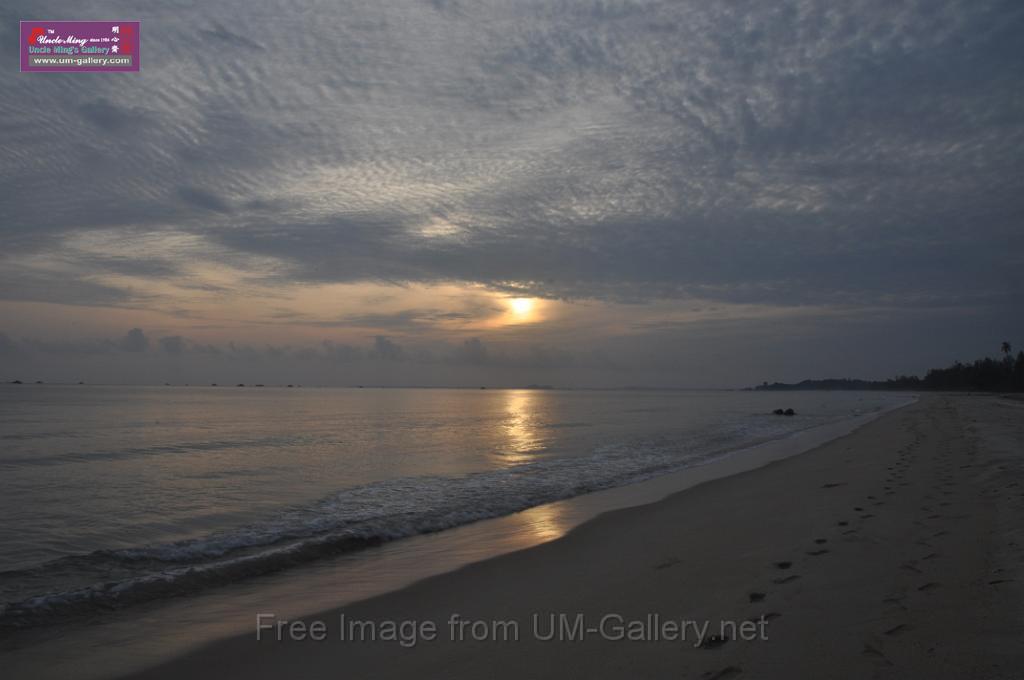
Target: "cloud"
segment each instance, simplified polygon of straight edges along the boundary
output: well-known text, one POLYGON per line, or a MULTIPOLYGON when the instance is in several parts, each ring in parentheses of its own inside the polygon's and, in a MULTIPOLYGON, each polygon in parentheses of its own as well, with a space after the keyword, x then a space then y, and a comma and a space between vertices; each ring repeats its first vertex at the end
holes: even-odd
POLYGON ((162 350, 168 354, 175 355, 180 355, 186 350, 186 341, 180 336, 166 336, 159 339, 159 343, 162 350))
POLYGON ((12 355, 20 353, 20 349, 17 343, 9 337, 6 333, 0 332, 0 355, 12 355))
POLYGON ((186 11, 152 8, 143 13, 163 29, 148 39, 147 73, 122 84, 90 78, 85 105, 83 79, 1 76, 4 166, 5 232, 35 230, 60 234, 92 224, 174 224, 235 251, 282 259, 293 281, 470 281, 497 288, 510 283, 546 296, 655 298, 704 294, 789 304, 814 299, 955 303, 961 294, 998 302, 1021 276, 1020 231, 1023 123, 1017 89, 1024 67, 1016 42, 1024 17, 1014 2, 849 2, 840 8, 799 0, 746 8, 697 2, 614 2, 579 0, 497 7, 411 0, 380 8, 352 2, 319 9, 317 19, 259 24, 250 4, 228 3, 186 11), (204 40, 228 46, 213 63, 195 56, 204 40), (288 51, 288 59, 252 59, 257 50, 288 51), (43 131, 30 112, 46 109, 55 116, 43 131), (438 220, 448 227, 419 232, 438 220))
MULTIPOLYGON (((551 347, 574 347, 550 321, 550 337, 523 339, 516 353, 469 325, 498 314, 438 300, 352 304, 317 315, 291 308, 284 295, 335 283, 397 284, 440 284, 542 298, 642 305, 663 301, 776 308, 946 310, 948 324, 964 320, 964 309, 986 309, 992 326, 1024 303, 1024 104, 1018 92, 1024 76, 1024 9, 1010 0, 821 3, 809 0, 746 4, 675 0, 563 0, 504 3, 404 0, 378 4, 345 0, 277 20, 269 2, 223 2, 139 8, 141 21, 161 29, 144 37, 145 70, 126 79, 0 72, 0 233, 0 296, 30 322, 49 303, 174 315, 173 322, 201 318, 212 309, 254 314, 243 302, 270 299, 278 324, 338 330, 337 346, 254 334, 250 345, 203 341, 226 357, 265 357, 267 345, 348 362, 417 358, 416 338, 433 332, 434 354, 470 366, 495 366, 537 342, 536 366, 567 358, 551 347), (387 343, 366 347, 357 339, 378 333, 387 343), (479 331, 480 347, 462 344, 479 331)), ((608 305, 603 329, 576 341, 589 346, 617 343, 615 305, 608 305)), ((192 335, 190 328, 137 319, 168 337, 192 335)), ((36 4, 18 0, 5 11, 12 17, 37 14, 36 4)), ((53 0, 46 9, 53 16, 81 11, 68 0, 53 0)), ((571 361, 587 363, 590 349, 573 348, 571 361)), ((644 353, 623 351, 615 358, 638 362, 644 353)))
POLYGON ((120 348, 119 343, 105 338, 88 338, 69 340, 61 340, 55 341, 36 338, 24 338, 15 344, 15 349, 51 355, 85 356, 109 354, 120 348))
POLYGON ((488 349, 484 343, 478 338, 470 338, 457 347, 453 353, 453 360, 457 363, 475 364, 476 365, 487 363, 490 357, 488 349))
MULTIPOLYGON (((361 358, 364 353, 359 348, 346 344, 339 344, 329 340, 325 340, 322 344, 324 356, 330 361, 344 363, 355 361, 361 358)), ((318 358, 319 355, 311 350, 302 353, 302 358, 318 358)))
POLYGON ((402 346, 385 336, 375 336, 372 348, 368 354, 371 358, 389 361, 398 361, 405 358, 405 352, 402 346))
POLYGON ((218 23, 211 29, 204 29, 200 31, 200 35, 218 40, 233 46, 245 48, 251 50, 264 50, 263 46, 257 42, 243 35, 233 32, 226 28, 223 24, 218 23))
POLYGON ((440 323, 455 321, 465 321, 474 318, 474 313, 459 311, 446 311, 439 309, 408 309, 390 313, 375 313, 347 315, 335 322, 320 322, 312 324, 320 326, 359 327, 387 329, 393 331, 418 331, 440 323))
POLYGON ((118 345, 123 351, 130 352, 143 352, 147 350, 149 346, 149 340, 140 328, 133 328, 127 332, 119 342, 118 345))
POLYGON ((206 190, 194 187, 183 186, 178 188, 178 193, 182 200, 191 205, 202 209, 216 212, 227 213, 231 213, 231 208, 227 200, 206 190))

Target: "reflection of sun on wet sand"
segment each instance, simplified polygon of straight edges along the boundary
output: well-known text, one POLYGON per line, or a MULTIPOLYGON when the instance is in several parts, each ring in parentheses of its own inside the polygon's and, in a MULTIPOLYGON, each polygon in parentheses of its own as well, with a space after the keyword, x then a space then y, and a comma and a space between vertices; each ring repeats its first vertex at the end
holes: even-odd
POLYGON ((546 542, 559 538, 564 535, 570 526, 568 522, 562 519, 563 506, 556 504, 545 504, 518 513, 516 519, 521 521, 524 528, 525 545, 534 545, 540 542, 546 542))
MULTIPOLYGON (((892 413, 820 448, 752 471, 706 483, 654 504, 607 513, 548 543, 467 567, 343 609, 348 618, 436 620, 441 629, 453 612, 465 620, 518 621, 521 635, 515 642, 453 642, 445 637, 407 649, 388 642, 341 643, 257 643, 251 634, 219 643, 139 676, 148 678, 216 677, 226 669, 246 678, 319 677, 344 672, 355 677, 398 678, 506 678, 545 677, 842 678, 890 677, 907 678, 1016 677, 1024 666, 1021 584, 1024 580, 1024 543, 1018 539, 1024 520, 1024 462, 1020 455, 1024 434, 1023 411, 998 398, 934 395, 892 413), (531 635, 532 618, 552 614, 579 617, 596 626, 606 615, 640 621, 705 620, 713 626, 701 642, 645 638, 611 641, 598 634, 573 642, 542 641, 531 635), (766 635, 752 640, 718 632, 728 621, 762 624, 766 635)), ((535 536, 558 537, 563 533, 555 503, 515 515, 535 536)), ((312 616, 333 626, 339 611, 312 616)))

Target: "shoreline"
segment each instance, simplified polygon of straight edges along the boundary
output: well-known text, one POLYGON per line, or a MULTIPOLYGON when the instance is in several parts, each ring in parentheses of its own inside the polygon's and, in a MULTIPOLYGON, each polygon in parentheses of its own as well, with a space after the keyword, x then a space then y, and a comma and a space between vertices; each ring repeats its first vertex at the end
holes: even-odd
POLYGON ((80 661, 87 658, 90 678, 115 677, 160 664, 248 630, 248 616, 241 613, 268 604, 277 611, 284 610, 290 618, 312 615, 328 606, 339 607, 406 588, 424 579, 453 572, 468 565, 546 543, 607 512, 650 504, 708 481, 738 474, 813 449, 907 404, 897 403, 830 423, 808 427, 779 438, 748 445, 699 464, 649 478, 540 505, 508 515, 479 520, 440 532, 421 534, 188 595, 153 600, 101 615, 85 626, 76 618, 48 627, 29 628, 9 639, 0 654, 15 666, 30 669, 36 678, 44 669, 32 668, 35 655, 48 654, 46 677, 61 677, 66 669, 81 674, 80 661), (106 650, 117 649, 117 656, 106 650))
MULTIPOLYGON (((584 495, 527 510, 514 515, 482 521, 442 532, 394 542, 392 549, 408 541, 421 541, 434 547, 427 560, 443 557, 448 563, 420 565, 427 570, 419 577, 393 582, 381 588, 378 581, 387 580, 388 573, 376 569, 396 555, 378 555, 361 574, 342 568, 307 569, 299 568, 269 579, 263 577, 225 589, 223 593, 212 598, 198 608, 222 619, 237 619, 240 611, 245 611, 246 624, 243 629, 237 625, 222 627, 216 635, 205 634, 197 636, 192 629, 197 619, 176 617, 182 610, 195 611, 193 596, 130 608, 112 615, 117 618, 116 625, 131 631, 131 636, 120 639, 101 629, 113 624, 101 619, 96 621, 97 631, 90 626, 84 637, 73 627, 65 637, 59 629, 43 635, 41 644, 0 653, 14 677, 66 677, 68 673, 78 676, 85 670, 89 677, 173 677, 187 672, 205 677, 216 673, 203 671, 202 665, 222 666, 230 670, 255 652, 262 660, 246 672, 263 678, 263 665, 282 663, 276 673, 294 674, 290 665, 313 677, 332 674, 350 663, 366 663, 365 673, 382 674, 386 677, 406 677, 415 674, 415 661, 398 661, 411 651, 398 643, 341 642, 329 637, 325 642, 278 642, 268 649, 267 642, 255 643, 255 614, 268 609, 284 620, 322 621, 328 629, 343 613, 367 625, 390 621, 407 621, 410 609, 424 621, 432 621, 442 636, 447 635, 446 616, 466 610, 455 606, 465 595, 475 594, 480 602, 481 614, 507 611, 511 603, 495 601, 494 582, 500 588, 511 588, 518 596, 516 603, 546 604, 553 598, 551 594, 537 593, 518 582, 520 569, 512 565, 524 560, 535 572, 536 582, 543 583, 548 581, 573 588, 576 574, 567 578, 560 563, 578 561, 580 549, 572 546, 581 541, 578 534, 591 536, 581 543, 586 547, 594 541, 620 546, 633 540, 633 533, 648 531, 643 527, 645 517, 676 513, 671 521, 685 532, 687 543, 684 550, 678 545, 681 538, 668 534, 658 535, 636 549, 636 554, 627 550, 615 558, 623 561, 622 567, 636 568, 638 559, 647 559, 651 550, 663 543, 660 551, 650 559, 655 563, 641 570, 641 580, 664 573, 681 572, 682 581, 677 590, 687 595, 683 601, 710 614, 703 619, 692 616, 694 609, 685 607, 663 610, 653 607, 637 610, 632 618, 624 614, 629 608, 608 609, 618 600, 611 599, 603 611, 613 623, 617 615, 624 623, 642 627, 648 621, 647 630, 659 634, 660 629, 650 621, 658 619, 670 627, 677 621, 684 626, 692 624, 690 639, 684 643, 676 642, 677 653, 683 653, 682 647, 699 640, 695 635, 699 623, 707 625, 716 615, 722 623, 728 619, 722 612, 735 612, 736 601, 725 606, 711 607, 699 593, 706 589, 702 585, 694 595, 694 574, 690 573, 688 559, 672 552, 692 553, 694 549, 703 551, 708 541, 722 549, 718 539, 707 535, 709 530, 719 533, 727 532, 722 519, 736 520, 731 513, 722 514, 721 497, 716 504, 715 497, 725 489, 726 495, 734 494, 739 486, 759 492, 757 479, 763 476, 773 477, 807 460, 836 454, 828 450, 841 447, 847 451, 843 461, 831 460, 833 468, 849 464, 849 450, 860 452, 871 449, 868 443, 879 436, 893 446, 892 433, 867 436, 869 430, 878 429, 896 418, 906 422, 908 410, 934 412, 941 401, 947 411, 980 411, 988 415, 1000 410, 1019 426, 1021 415, 1019 404, 992 395, 967 398, 963 395, 921 395, 920 401, 906 405, 896 405, 880 413, 865 414, 837 423, 813 428, 729 454, 725 459, 633 484, 584 495), (518 524, 518 530, 554 532, 539 544, 516 547, 513 524, 518 524), (361 596, 339 599, 331 596, 333 589, 345 589, 353 585, 352 578, 374 585, 361 596), (449 607, 425 606, 416 595, 425 589, 448 594, 444 602, 453 602, 449 607), (495 530, 512 531, 496 542, 505 541, 504 548, 495 554, 479 550, 482 538, 491 538, 495 530), (479 569, 497 574, 490 586, 481 585, 474 575, 475 586, 460 587, 459 582, 465 574, 476 574, 479 569), (477 551, 475 559, 451 562, 450 555, 468 546, 477 551), (701 513, 701 506, 714 505, 709 517, 696 522, 691 515, 701 513), (824 443, 800 440, 809 435, 828 440, 824 443), (694 504, 694 508, 680 515, 680 509, 671 507, 694 504), (547 549, 563 556, 560 560, 545 556, 547 549), (374 657, 380 657, 387 670, 376 667, 374 657), (845 427, 846 432, 826 432, 835 427, 845 427), (722 470, 736 464, 747 469, 722 470), (621 495, 617 501, 601 497, 621 495), (646 487, 646 498, 636 492, 646 487), (465 534, 453 543, 447 540, 465 534), (686 476, 688 472, 691 479, 672 479, 686 476), (511 578, 500 578, 503 571, 511 578), (45 655, 46 663, 39 661, 45 655)), ((529 656, 541 652, 545 655, 561 656, 557 651, 565 647, 575 648, 582 643, 532 640, 531 626, 536 627, 527 616, 520 621, 523 640, 500 643, 511 650, 502 651, 489 642, 491 652, 518 652, 529 656)), ((421 641, 410 657, 423 659, 473 657, 483 653, 472 640, 453 643, 443 640, 421 641)), ((636 642, 603 640, 583 642, 583 647, 600 656, 626 645, 615 654, 652 655, 650 648, 668 644, 665 634, 654 643, 649 636, 641 649, 636 642)), ((722 554, 716 558, 706 557, 709 569, 717 565, 720 572, 705 585, 720 596, 723 590, 715 581, 724 577, 721 572, 739 568, 734 560, 722 561, 722 554)), ((989 424, 978 425, 978 413, 972 413, 957 424, 977 438, 979 429, 990 439, 989 424)), ((807 553, 819 566, 831 560, 830 553, 836 552, 826 539, 826 544, 816 544, 807 553)), ((1004 449, 1018 447, 1024 439, 1024 430, 1011 431, 1003 427, 1001 443, 1004 449)), ((1024 514, 1018 504, 1017 508, 1001 508, 1004 519, 1001 528, 1016 527, 1024 514)), ((744 499, 743 504, 758 517, 765 515, 765 508, 778 500, 772 495, 768 500, 744 499)), ((759 613, 769 618, 762 623, 770 634, 782 623, 781 612, 769 608, 759 613)), ((739 638, 738 629, 732 628, 728 636, 737 643, 725 648, 738 650, 751 644, 739 638)), ((601 611, 576 606, 575 612, 582 616, 585 610, 590 622, 599 623, 601 611)), ((841 496, 846 490, 846 483, 826 483, 829 496, 841 496)), ((1011 548, 1001 559, 1002 564, 1020 562, 1023 555, 1011 548)), ((652 598, 650 592, 633 592, 639 604, 660 601, 661 597, 652 598)), ((1004 596, 1013 587, 1014 578, 995 579, 1004 596)), ((1020 461, 1014 458, 1000 468, 1013 471, 1014 476, 1020 473, 1020 461)), ((743 626, 751 620, 760 622, 757 616, 730 619, 735 626, 743 626)), ((794 581, 798 586, 804 582, 802 575, 784 571, 782 577, 797 575, 794 581)), ((527 666, 519 668, 519 675, 537 675, 527 666)), ((738 528, 746 536, 751 529, 741 522, 738 528)), ((996 546, 1007 552, 1006 540, 996 541, 996 546)), ((913 561, 900 567, 912 574, 913 561)), ((1020 592, 1016 591, 1011 603, 1020 603, 1020 592)), ((784 487, 791 484, 791 479, 773 483, 784 487)), ((774 634, 769 644, 772 649, 778 647, 774 634)), ((603 668, 596 668, 591 674, 601 677, 603 668)), ((887 470, 875 470, 891 476, 898 473, 887 470)), ((607 558, 595 557, 594 563, 607 562, 607 558)), ((467 618, 462 620, 464 626, 477 619, 467 618)), ((995 609, 1006 608, 1009 603, 1001 602, 995 609)), ((1000 569, 1008 574, 1016 569, 1004 567, 1000 569)), ((750 593, 766 592, 772 585, 750 593)), ((918 431, 927 430, 919 423, 915 426, 918 431)), ((876 645, 867 644, 865 648, 880 649, 876 645)), ((566 658, 577 664, 573 654, 566 658)), ((384 544, 382 553, 388 552, 388 544, 384 544)), ((561 588, 556 588, 554 595, 561 595, 561 588)), ((621 677, 613 672, 605 677, 621 677)), ((701 652, 711 652, 704 648, 696 648, 701 652)), ((827 677, 826 669, 817 669, 827 677)), ((840 673, 832 677, 848 677, 840 673)), ((857 544, 861 541, 843 540, 857 544)))
POLYGON ((1008 536, 1020 530, 1022 464, 1013 454, 1021 433, 1019 409, 999 407, 997 397, 928 396, 811 451, 733 476, 710 481, 651 504, 608 512, 554 541, 423 580, 404 589, 306 618, 307 622, 325 621, 327 641, 255 639, 255 617, 252 633, 220 641, 129 678, 211 677, 228 671, 257 678, 284 675, 319 677, 342 672, 379 677, 467 677, 490 671, 498 677, 536 676, 538 667, 553 675, 612 677, 673 674, 688 677, 732 677, 744 671, 758 677, 791 677, 795 670, 820 677, 865 677, 888 670, 901 677, 962 677, 1013 672, 1021 667, 1021 546, 1008 536), (444 626, 454 612, 467 621, 518 621, 525 632, 533 614, 578 614, 593 622, 610 613, 631 620, 767 621, 767 640, 714 641, 702 647, 670 641, 611 641, 600 636, 570 643, 544 641, 527 635, 516 641, 448 639, 444 626), (341 642, 336 637, 340 614, 362 621, 435 621, 441 638, 407 648, 393 641, 341 642))

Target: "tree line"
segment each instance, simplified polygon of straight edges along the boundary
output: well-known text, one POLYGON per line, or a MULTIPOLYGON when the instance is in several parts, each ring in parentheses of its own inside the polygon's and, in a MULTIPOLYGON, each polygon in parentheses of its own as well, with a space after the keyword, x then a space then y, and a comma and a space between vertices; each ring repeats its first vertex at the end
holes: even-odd
POLYGON ((926 390, 1024 392, 1024 351, 1018 351, 1014 357, 1012 345, 1008 342, 1003 342, 1001 348, 1002 357, 997 358, 987 357, 968 363, 957 362, 945 368, 932 368, 923 377, 902 375, 882 381, 871 381, 852 379, 805 380, 798 383, 763 383, 753 389, 760 390, 816 389, 883 390, 926 390))

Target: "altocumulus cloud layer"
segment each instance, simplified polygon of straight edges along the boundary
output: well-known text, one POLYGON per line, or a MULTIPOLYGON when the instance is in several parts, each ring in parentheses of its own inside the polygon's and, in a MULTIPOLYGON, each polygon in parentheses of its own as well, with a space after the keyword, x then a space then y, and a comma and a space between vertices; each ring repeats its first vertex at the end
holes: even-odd
MULTIPOLYGON (((162 330, 138 354, 181 358, 206 345, 193 339, 214 316, 207 303, 221 296, 272 297, 272 292, 344 284, 450 285, 589 305, 603 332, 573 333, 569 323, 538 328, 513 364, 548 346, 573 357, 576 371, 678 368, 670 382, 686 384, 692 366, 748 353, 721 371, 700 373, 696 383, 735 382, 810 372, 919 370, 917 344, 937 341, 936 362, 966 356, 1024 328, 1011 312, 1024 307, 1024 102, 1019 87, 1024 80, 1024 9, 1019 2, 674 2, 614 0, 311 2, 118 2, 15 2, 0 11, 3 44, 15 43, 18 18, 140 18, 143 23, 142 74, 0 75, 0 231, 0 287, 10 344, 37 333, 85 333, 42 321, 46 303, 163 313, 162 330), (649 310, 723 310, 709 320, 649 310), (884 366, 869 360, 876 351, 894 357, 884 366)), ((388 358, 375 339, 446 323, 467 309, 419 305, 382 312, 371 301, 349 314, 317 316, 296 308, 292 294, 274 306, 277 319, 366 329, 351 355, 371 363, 388 358)), ((440 333, 431 347, 404 347, 403 358, 473 355, 477 366, 496 363, 485 338, 474 355, 464 336, 440 333)), ((91 336, 62 341, 125 348, 130 315, 91 336)), ((319 341, 302 345, 320 356, 330 354, 319 341)))

